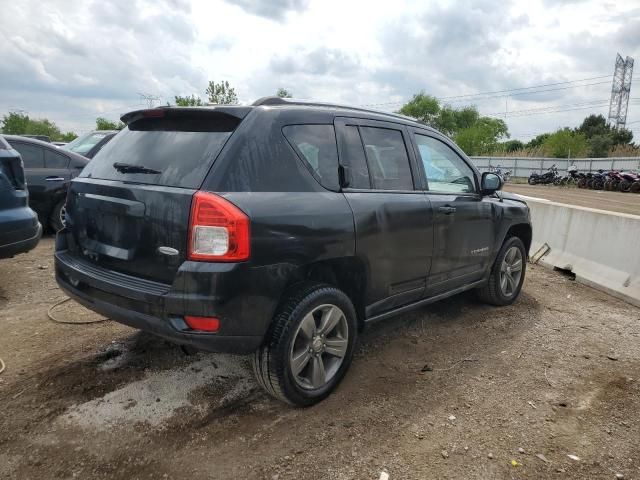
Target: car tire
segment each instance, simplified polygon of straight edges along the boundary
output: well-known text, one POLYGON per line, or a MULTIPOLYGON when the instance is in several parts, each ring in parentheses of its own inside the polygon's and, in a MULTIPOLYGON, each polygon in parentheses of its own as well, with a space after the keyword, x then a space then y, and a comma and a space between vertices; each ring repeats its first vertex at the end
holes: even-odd
POLYGON ((355 309, 351 301, 341 290, 326 284, 305 283, 298 286, 285 297, 274 318, 263 344, 253 356, 253 367, 256 378, 261 387, 274 397, 295 406, 306 407, 317 403, 327 397, 341 381, 350 365, 357 339, 357 323, 355 309))
POLYGON ((505 241, 500 251, 497 256, 491 271, 489 279, 486 285, 478 289, 478 293, 479 299, 488 304, 499 306, 504 306, 512 304, 518 297, 521 291, 525 277, 526 269, 526 251, 523 243, 521 239, 517 237, 509 237, 505 241), (515 269, 519 265, 519 270, 515 269))
POLYGON ((49 220, 49 225, 52 230, 56 233, 64 227, 64 220, 66 200, 62 200, 55 206, 50 215, 49 220))

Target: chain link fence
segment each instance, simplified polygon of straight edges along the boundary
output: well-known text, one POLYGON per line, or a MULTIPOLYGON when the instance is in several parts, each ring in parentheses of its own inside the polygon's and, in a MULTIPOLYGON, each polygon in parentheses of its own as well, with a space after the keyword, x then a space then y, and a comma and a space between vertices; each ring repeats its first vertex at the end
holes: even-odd
POLYGON ((499 167, 503 170, 511 170, 511 177, 521 177, 528 178, 532 172, 541 173, 546 172, 551 166, 555 165, 562 174, 567 171, 567 168, 572 165, 576 166, 579 172, 585 173, 594 172, 599 170, 640 171, 640 157, 620 157, 598 158, 562 159, 552 158, 530 157, 470 157, 475 166, 482 172, 488 171, 493 168, 499 167))

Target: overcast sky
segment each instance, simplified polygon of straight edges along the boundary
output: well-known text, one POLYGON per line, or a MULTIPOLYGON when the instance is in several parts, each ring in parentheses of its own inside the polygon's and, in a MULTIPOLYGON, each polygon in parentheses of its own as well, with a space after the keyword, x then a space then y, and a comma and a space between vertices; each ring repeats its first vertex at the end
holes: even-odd
MULTIPOLYGON (((156 94, 164 104, 176 95, 203 95, 208 80, 229 80, 245 104, 285 86, 295 97, 360 105, 375 104, 378 109, 395 110, 419 90, 442 98, 585 79, 581 82, 546 87, 548 92, 533 94, 523 90, 492 98, 448 98, 452 105, 475 104, 484 115, 529 110, 506 118, 512 137, 526 140, 535 134, 562 126, 576 126, 588 112, 607 114, 616 51, 640 60, 640 1, 496 0, 445 2, 410 1, 286 0, 99 0, 0 0, 0 115, 12 110, 23 110, 35 117, 48 117, 66 130, 81 132, 91 129, 97 116, 117 119, 121 113, 141 107, 140 93, 156 94), (570 111, 532 115, 534 110, 553 106, 570 111)), ((628 122, 640 121, 640 80, 634 81, 632 88, 628 122)), ((640 139, 640 122, 629 124, 640 139)), ((640 62, 635 77, 640 79, 640 62)))

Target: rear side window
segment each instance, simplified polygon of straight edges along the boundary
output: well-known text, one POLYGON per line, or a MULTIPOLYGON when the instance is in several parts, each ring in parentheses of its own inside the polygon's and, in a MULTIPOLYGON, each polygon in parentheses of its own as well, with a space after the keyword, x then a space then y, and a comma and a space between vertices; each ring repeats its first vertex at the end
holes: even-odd
POLYGON ((45 148, 44 152, 44 156, 46 168, 67 168, 68 166, 69 158, 57 152, 52 151, 45 148))
POLYGON ((90 132, 86 134, 75 139, 63 147, 66 149, 83 155, 87 153, 97 144, 107 136, 109 135, 109 133, 97 132, 90 132))
POLYGON ((103 147, 82 172, 81 177, 126 181, 138 183, 188 188, 199 188, 211 165, 230 136, 241 120, 227 114, 197 111, 185 113, 179 111, 166 113, 161 117, 144 117, 131 123, 103 147), (119 164, 117 169, 113 164, 119 164))
POLYGON ((14 142, 16 143, 12 143, 13 148, 18 151, 21 155, 23 162, 25 168, 44 168, 44 153, 41 147, 18 142, 14 142))
POLYGON ((385 190, 413 190, 414 186, 407 152, 401 131, 391 129, 371 127, 360 127, 370 174, 374 189, 385 190))
POLYGON ((359 189, 370 189, 371 187, 367 165, 361 138, 357 126, 345 126, 343 130, 343 140, 342 151, 344 156, 343 163, 348 170, 349 174, 349 187, 359 189))
POLYGON ((327 189, 334 190, 339 190, 337 149, 333 125, 289 125, 282 128, 283 133, 298 155, 304 162, 316 179, 327 189))

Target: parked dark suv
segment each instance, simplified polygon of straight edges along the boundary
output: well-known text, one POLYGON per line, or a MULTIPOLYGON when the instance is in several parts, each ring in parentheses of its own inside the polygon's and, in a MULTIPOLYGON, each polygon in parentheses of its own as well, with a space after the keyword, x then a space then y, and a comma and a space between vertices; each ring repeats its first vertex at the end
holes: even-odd
POLYGON ((492 173, 479 174, 462 151, 441 133, 405 117, 336 105, 314 104, 268 97, 249 106, 173 107, 131 112, 121 117, 127 127, 105 146, 72 184, 68 198, 67 225, 57 236, 55 259, 57 280, 62 289, 85 306, 118 321, 192 347, 211 351, 253 353, 256 378, 269 393, 294 405, 311 405, 328 395, 341 380, 351 361, 358 333, 365 324, 471 289, 478 289, 481 298, 494 305, 512 304, 521 290, 531 238, 529 211, 524 201, 497 192, 502 182, 492 173))
POLYGON ((65 200, 71 179, 77 176, 89 160, 78 154, 60 149, 52 144, 35 139, 21 136, 5 135, 4 137, 14 149, 21 153, 29 192, 29 201, 31 208, 37 212, 43 227, 49 227, 54 233, 63 227, 65 214, 65 200))
POLYGON ((28 207, 28 192, 26 188, 22 161, 19 153, 15 150, 0 136, 0 258, 8 258, 20 253, 24 253, 34 248, 38 243, 42 233, 42 228, 34 211, 28 207))

